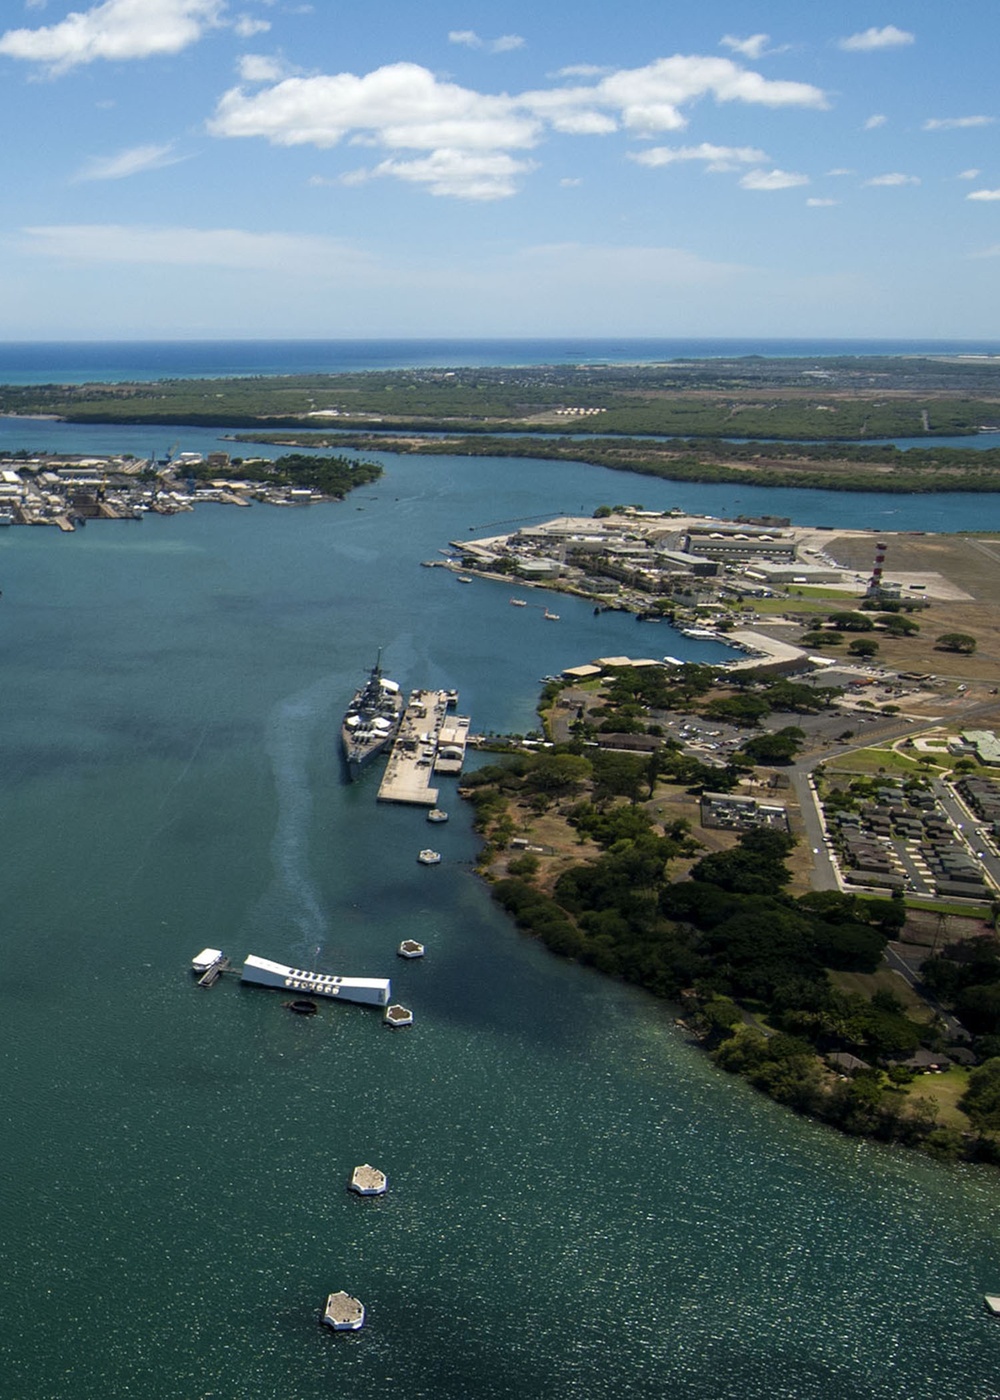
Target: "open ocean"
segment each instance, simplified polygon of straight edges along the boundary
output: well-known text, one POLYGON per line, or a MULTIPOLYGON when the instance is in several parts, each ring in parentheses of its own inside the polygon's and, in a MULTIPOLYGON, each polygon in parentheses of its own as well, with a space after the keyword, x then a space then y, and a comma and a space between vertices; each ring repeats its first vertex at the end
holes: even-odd
POLYGON ((1000 355, 1000 341, 737 339, 563 339, 459 339, 163 341, 0 343, 0 382, 13 384, 142 381, 159 379, 321 373, 402 368, 606 363, 656 363, 679 359, 710 359, 742 356, 787 357, 946 355, 1000 355))
MULTIPOLYGON (((92 523, 73 534, 17 527, 0 532, 2 959, 0 1398, 11 1400, 384 1400, 622 1400, 995 1400, 1000 1393, 1000 1326, 983 1313, 982 1294, 1000 1291, 1000 1174, 857 1142, 787 1113, 715 1068, 675 1025, 672 1007, 553 957, 516 931, 472 872, 478 842, 451 780, 442 780, 441 866, 416 864, 429 830, 420 811, 376 805, 377 771, 346 785, 338 757, 338 719, 380 646, 386 671, 404 686, 456 687, 477 731, 530 729, 541 676, 598 655, 628 651, 711 659, 719 650, 565 597, 555 627, 536 608, 511 609, 508 588, 419 566, 469 531, 622 499, 628 478, 586 465, 380 454, 387 474, 343 503, 297 510, 208 506, 178 516, 92 523), (187 967, 205 944, 351 975, 387 976, 417 1019, 409 1031, 386 1031, 375 1010, 325 1003, 311 1020, 288 1015, 280 995, 225 980, 208 993, 195 988, 187 967), (359 1335, 331 1335, 317 1321, 326 1293, 343 1287, 365 1301, 369 1322, 359 1335), (388 1172, 389 1194, 363 1201, 345 1190, 350 1169, 365 1161, 388 1172), (394 950, 407 934, 427 944, 425 960, 404 964, 394 950)), ((736 504, 805 519, 919 529, 980 526, 993 498, 851 496, 642 481, 636 499, 724 514, 736 504)), ((0 379, 99 378, 269 372, 331 367, 333 350, 262 346, 123 347, 59 346, 2 365, 0 379)), ((38 446, 43 432, 82 452, 144 449, 132 429, 5 420, 2 445, 38 446)), ((340 368, 408 363, 401 342, 338 348, 340 368)), ((529 358, 564 359, 569 342, 547 342, 529 358)), ((603 357, 607 342, 577 347, 581 360, 603 357)), ((219 440, 197 429, 182 448, 219 440)))

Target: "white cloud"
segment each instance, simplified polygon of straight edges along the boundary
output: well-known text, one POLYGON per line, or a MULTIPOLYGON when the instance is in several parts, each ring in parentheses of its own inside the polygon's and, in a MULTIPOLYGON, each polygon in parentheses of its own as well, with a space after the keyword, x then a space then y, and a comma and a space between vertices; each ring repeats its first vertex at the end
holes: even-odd
POLYGON ((981 173, 981 170, 977 168, 970 168, 959 173, 956 178, 963 180, 972 180, 978 178, 981 173))
POLYGON ((0 35, 0 55, 46 64, 53 72, 61 72, 77 65, 101 59, 117 61, 177 53, 199 40, 205 31, 219 22, 224 0, 107 0, 83 12, 72 12, 61 23, 36 29, 11 29, 0 35))
POLYGON ((637 153, 630 153, 629 158, 637 163, 650 167, 658 167, 678 162, 703 161, 707 163, 707 169, 714 171, 727 171, 736 168, 741 164, 758 164, 768 159, 766 153, 756 148, 748 147, 724 147, 706 143, 688 147, 653 147, 637 153))
POLYGON ((186 227, 127 225, 60 225, 23 228, 23 252, 75 263, 111 263, 174 266, 207 266, 234 269, 293 271, 314 275, 342 264, 345 256, 357 263, 367 263, 370 259, 331 238, 274 233, 255 233, 237 229, 202 229, 186 227))
POLYGON ((532 161, 519 160, 500 152, 473 152, 453 150, 435 150, 427 157, 406 161, 390 159, 382 162, 366 174, 368 178, 390 175, 406 181, 426 186, 431 194, 478 201, 489 201, 509 197, 517 191, 517 177, 535 168, 532 161))
POLYGON ((828 176, 835 177, 840 177, 851 176, 857 173, 854 169, 848 168, 832 168, 826 172, 828 176))
POLYGON ((1000 257, 1000 244, 996 244, 969 255, 972 259, 1000 257))
POLYGON ((863 129, 867 131, 877 129, 883 126, 887 123, 887 117, 883 114, 874 114, 865 121, 863 129))
POLYGON ((614 70, 606 66, 588 64, 568 65, 557 71, 555 76, 560 78, 567 77, 596 77, 603 76, 614 70))
POLYGON ((704 96, 713 96, 717 102, 737 101, 776 108, 791 106, 825 109, 828 104, 824 92, 810 85, 792 81, 771 81, 724 58, 676 55, 636 69, 619 71, 601 80, 592 91, 595 100, 620 109, 623 122, 628 128, 641 132, 679 129, 688 123, 678 108, 704 96))
POLYGON ((915 41, 915 35, 890 24, 881 28, 872 27, 862 32, 854 34, 838 41, 838 47, 848 52, 867 52, 890 48, 912 45, 915 41))
POLYGON ((826 207, 833 207, 839 205, 841 201, 831 198, 809 197, 805 202, 807 207, 819 208, 826 207))
POLYGON ((957 118, 929 119, 922 124, 922 130, 927 131, 952 130, 956 129, 977 128, 992 125, 995 121, 994 117, 983 115, 977 115, 957 118))
POLYGON ((765 33, 759 33, 750 36, 745 39, 740 39, 730 34, 724 35, 720 41, 720 45, 750 60, 757 60, 767 52, 770 36, 765 33))
POLYGON ((919 177, 898 172, 892 172, 871 178, 863 182, 863 187, 895 187, 911 185, 919 185, 921 182, 919 177))
POLYGON ((475 49, 485 49, 493 53, 501 53, 513 51, 524 47, 525 41, 523 37, 515 34, 507 34, 491 40, 485 40, 474 31, 470 30, 448 32, 448 41, 452 43, 475 49))
POLYGON ((277 82, 291 75, 293 70, 282 59, 263 55, 246 54, 239 57, 237 70, 241 79, 247 83, 277 82))
POLYGON ((739 184, 744 189, 759 191, 775 191, 809 184, 809 176, 774 169, 770 171, 760 170, 750 171, 740 179, 739 184))
MULTIPOLYGON (((349 73, 287 78, 253 94, 236 87, 222 96, 208 130, 219 137, 261 137, 274 144, 331 147, 347 139, 353 144, 380 145, 390 151, 423 150, 439 156, 442 171, 452 172, 457 151, 502 157, 537 146, 548 129, 575 135, 606 135, 622 127, 638 135, 684 128, 688 121, 680 108, 706 95, 720 102, 738 102, 776 107, 826 108, 826 96, 812 85, 783 81, 771 82, 727 59, 677 55, 640 68, 611 73, 593 83, 580 82, 512 95, 489 95, 443 80, 418 64, 394 63, 360 76, 349 73)), ((379 170, 426 184, 436 193, 449 192, 453 183, 450 173, 437 178, 430 166, 390 159, 379 170)), ((500 175, 493 187, 510 194, 514 182, 500 175)), ((264 71, 252 63, 245 75, 251 81, 264 71)), ((494 193, 471 197, 500 197, 494 193)), ((456 182, 466 189, 462 175, 456 182)))
POLYGON ((350 74, 289 79, 249 97, 237 87, 223 95, 209 130, 222 137, 264 137, 273 144, 334 146, 352 132, 373 137, 388 148, 483 150, 532 147, 539 138, 541 127, 536 117, 518 112, 511 98, 486 96, 437 78, 427 70, 414 64, 397 62, 360 77, 350 74))
POLYGON ((1000 189, 984 189, 971 192, 965 198, 970 201, 987 202, 991 202, 1000 200, 1000 189))
POLYGON ((560 187, 570 188, 580 186, 583 182, 580 177, 564 177, 559 181, 560 187))
POLYGON ((174 154, 172 144, 162 145, 142 145, 124 150, 113 156, 100 158, 92 158, 74 177, 76 181, 114 180, 179 163, 184 158, 174 154))
POLYGON ((237 18, 233 26, 235 33, 242 38, 249 38, 261 33, 268 32, 271 28, 271 22, 243 15, 237 18))

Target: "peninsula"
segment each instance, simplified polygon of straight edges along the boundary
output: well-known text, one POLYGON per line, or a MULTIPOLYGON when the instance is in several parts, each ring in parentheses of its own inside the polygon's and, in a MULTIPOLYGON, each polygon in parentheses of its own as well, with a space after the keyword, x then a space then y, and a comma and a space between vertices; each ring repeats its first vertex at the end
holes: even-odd
POLYGON ((1000 761, 999 550, 992 536, 879 536, 867 531, 814 532, 774 518, 735 522, 631 510, 601 510, 595 520, 560 518, 486 540, 464 541, 455 568, 500 580, 529 600, 533 589, 563 588, 737 648, 729 659, 698 665, 656 655, 671 635, 644 628, 632 655, 583 658, 545 686, 540 702, 542 733, 464 781, 485 842, 481 866, 506 910, 554 951, 683 1003, 685 1023, 720 1062, 781 1102, 851 1132, 920 1147, 938 1157, 1000 1161, 1000 1117, 993 1104, 1000 1077, 1000 761))
POLYGON ((416 453, 533 457, 580 461, 677 480, 715 481, 884 491, 1000 490, 1000 452, 942 445, 937 439, 975 436, 1000 425, 1000 364, 988 357, 762 359, 750 358, 627 366, 613 365, 468 368, 82 385, 0 386, 0 414, 51 416, 75 423, 212 426, 232 432, 242 441, 416 453), (907 449, 886 445, 881 439, 906 439, 907 449))

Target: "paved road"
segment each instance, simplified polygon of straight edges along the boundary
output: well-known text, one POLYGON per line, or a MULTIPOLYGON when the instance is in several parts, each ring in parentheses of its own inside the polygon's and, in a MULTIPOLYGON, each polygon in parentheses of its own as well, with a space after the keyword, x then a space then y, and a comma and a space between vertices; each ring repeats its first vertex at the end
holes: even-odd
POLYGON ((928 991, 921 982, 918 974, 906 959, 890 944, 886 949, 884 956, 890 969, 902 976, 943 1022, 949 1035, 952 1040, 967 1040, 970 1036, 959 1020, 948 1012, 944 1008, 928 991))

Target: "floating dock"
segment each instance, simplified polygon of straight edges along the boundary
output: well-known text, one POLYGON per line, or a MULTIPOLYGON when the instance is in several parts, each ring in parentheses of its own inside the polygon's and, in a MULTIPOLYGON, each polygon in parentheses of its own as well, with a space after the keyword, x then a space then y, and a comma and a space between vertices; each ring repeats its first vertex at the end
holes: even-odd
POLYGON ((198 978, 198 987, 209 988, 214 985, 223 972, 230 970, 231 966, 229 959, 218 949, 206 948, 192 959, 192 971, 198 978))

